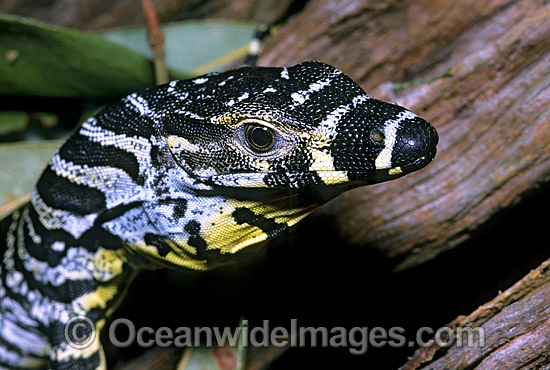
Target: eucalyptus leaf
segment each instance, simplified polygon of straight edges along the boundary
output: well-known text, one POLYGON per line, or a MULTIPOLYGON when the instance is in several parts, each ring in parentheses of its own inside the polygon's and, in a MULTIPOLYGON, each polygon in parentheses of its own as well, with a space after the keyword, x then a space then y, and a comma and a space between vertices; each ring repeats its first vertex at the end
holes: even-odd
MULTIPOLYGON (((88 97, 117 96, 149 86, 154 85, 153 66, 151 61, 137 53, 97 35, 56 27, 20 17, 0 15, 0 95, 9 95, 63 97, 88 97)), ((176 78, 185 78, 186 76, 179 74, 176 78)))
MULTIPOLYGON (((200 21, 188 21, 165 24, 161 26, 165 37, 166 62, 169 68, 190 75, 195 75, 213 71, 219 71, 240 60, 245 56, 248 50, 248 45, 258 24, 251 22, 247 22, 212 20, 202 20, 200 21)), ((153 54, 147 41, 147 32, 144 26, 111 30, 100 33, 106 38, 121 45, 123 45, 145 57, 151 59, 153 54)))
POLYGON ((62 141, 44 141, 40 142, 29 142, 0 144, 0 205, 6 203, 22 196, 28 193, 32 190, 46 165, 55 152, 61 145, 62 141))

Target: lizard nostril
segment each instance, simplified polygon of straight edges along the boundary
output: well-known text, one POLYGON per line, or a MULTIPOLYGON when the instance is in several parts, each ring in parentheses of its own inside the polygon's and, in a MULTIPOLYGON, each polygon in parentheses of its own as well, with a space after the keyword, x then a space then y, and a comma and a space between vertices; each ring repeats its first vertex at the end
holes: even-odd
POLYGON ((370 136, 373 141, 379 143, 384 141, 385 140, 385 136, 384 135, 381 131, 376 130, 372 130, 374 131, 371 131, 370 136))

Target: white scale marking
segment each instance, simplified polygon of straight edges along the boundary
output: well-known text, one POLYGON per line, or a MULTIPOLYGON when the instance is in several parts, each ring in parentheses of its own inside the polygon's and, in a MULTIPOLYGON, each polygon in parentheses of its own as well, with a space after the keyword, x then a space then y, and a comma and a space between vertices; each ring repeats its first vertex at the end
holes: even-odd
POLYGON ((292 93, 291 97, 295 103, 299 105, 304 103, 305 101, 309 99, 311 94, 318 92, 330 85, 334 78, 342 72, 336 71, 331 74, 331 76, 321 80, 319 80, 310 84, 307 90, 302 90, 292 93))
MULTIPOLYGON (((37 327, 38 325, 35 321, 30 318, 27 312, 21 305, 21 303, 6 296, 1 300, 0 305, 0 310, 7 318, 12 320, 15 323, 19 323, 25 326, 33 327, 37 327)), ((28 288, 25 281, 20 285, 26 287, 23 289, 16 287, 13 292, 26 296, 28 293, 28 288)))
POLYGON ((44 337, 38 335, 38 334, 22 328, 8 319, 1 316, 0 314, 0 321, 3 323, 0 326, 0 336, 5 340, 9 342, 16 347, 38 356, 42 356, 46 354, 48 346, 44 337))
POLYGON ((146 232, 151 231, 150 221, 146 214, 145 215, 141 207, 136 209, 132 209, 126 212, 114 220, 103 223, 102 227, 110 233, 119 237, 123 240, 131 244, 136 243, 142 239, 146 232))
POLYGON ((295 103, 299 104, 303 104, 307 100, 308 100, 311 94, 317 92, 330 85, 330 84, 333 79, 333 75, 332 77, 322 80, 317 81, 319 82, 311 83, 309 86, 308 90, 302 90, 292 93, 291 96, 295 103))
POLYGON ((52 250, 59 252, 61 252, 65 250, 65 243, 61 241, 55 241, 51 246, 52 250))
POLYGON ((169 82, 169 87, 167 89, 167 93, 169 93, 169 94, 174 92, 175 91, 175 87, 177 83, 177 81, 176 80, 169 82))
POLYGON ((137 93, 133 93, 125 98, 126 101, 130 103, 130 105, 135 107, 140 114, 141 115, 149 115, 153 112, 149 109, 148 104, 148 102, 142 97, 137 95, 137 93))
POLYGON ((181 94, 178 98, 183 101, 184 101, 185 99, 186 101, 189 96, 189 92, 178 92, 181 94))
MULTIPOLYGON (((21 358, 19 354, 9 350, 2 345, 0 343, 0 359, 2 362, 15 365, 21 362, 21 358)), ((1 320, 1 315, 0 318, 1 320)))
POLYGON ((417 116, 415 114, 409 111, 404 111, 399 113, 395 119, 390 120, 386 121, 385 125, 384 130, 385 141, 384 142, 385 146, 378 156, 375 161, 375 166, 377 170, 384 169, 388 169, 392 167, 392 154, 394 146, 395 146, 397 130, 401 122, 407 119, 413 119, 417 116))
POLYGON ((175 110, 174 113, 180 114, 186 116, 184 117, 194 119, 201 120, 205 120, 205 118, 195 113, 189 111, 181 110, 175 110))
POLYGON ((237 103, 238 103, 250 97, 248 92, 244 92, 240 97, 238 97, 236 101, 233 99, 232 99, 226 103, 225 104, 225 105, 230 107, 237 103))
POLYGON ((317 133, 324 137, 326 141, 332 140, 336 135, 336 129, 342 117, 350 111, 358 106, 371 99, 368 95, 364 94, 353 97, 351 104, 345 104, 338 107, 333 111, 327 115, 316 130, 317 133))
POLYGON ((77 216, 69 212, 52 208, 45 204, 44 202, 38 194, 36 188, 31 195, 31 201, 37 212, 40 222, 48 229, 60 229, 68 231, 74 238, 78 238, 86 231, 92 227, 94 222, 97 217, 97 214, 90 214, 83 216, 77 216))
POLYGON ((197 84, 197 85, 206 83, 208 80, 208 78, 198 78, 192 81, 196 84, 197 84))
MULTIPOLYGON (((13 267, 9 270, 13 270, 12 274, 7 274, 6 279, 7 286, 11 289, 13 293, 22 295, 26 297, 25 308, 18 302, 7 297, 0 300, 0 312, 9 316, 14 323, 18 322, 31 327, 36 327, 38 322, 45 326, 49 326, 51 322, 56 321, 66 322, 72 314, 73 310, 70 309, 70 305, 53 301, 46 297, 36 290, 29 290, 27 285, 20 272, 14 270, 13 267)), ((28 254, 25 249, 22 236, 17 240, 17 255, 28 254)), ((9 245, 4 257, 13 260, 15 245, 9 245)), ((82 309, 76 314, 87 314, 82 309)), ((18 227, 18 232, 22 229, 18 227)))
POLYGON ((90 141, 98 143, 104 146, 113 146, 130 153, 134 155, 138 161, 140 174, 144 174, 153 167, 150 161, 151 144, 145 137, 132 137, 122 134, 117 134, 109 130, 107 130, 97 125, 95 118, 92 118, 83 123, 82 127, 79 133, 84 136, 89 137, 90 141))
POLYGON ((42 237, 35 232, 34 226, 27 211, 26 210, 22 216, 23 217, 28 229, 28 233, 34 243, 38 245, 42 242, 42 237))
POLYGON ((76 247, 68 250, 66 256, 62 258, 61 263, 51 268, 47 262, 40 261, 34 258, 24 251, 17 251, 24 265, 26 270, 32 272, 35 279, 44 284, 50 284, 53 286, 59 286, 63 284, 68 280, 72 281, 76 281, 80 280, 87 281, 94 279, 93 271, 94 267, 93 260, 95 256, 83 247, 76 247))
POLYGON ((229 174, 216 176, 212 176, 210 180, 214 182, 219 185, 231 187, 253 187, 258 188, 267 187, 264 181, 265 173, 241 173, 239 174, 229 174))
POLYGON ((90 167, 86 165, 79 165, 63 159, 57 153, 51 160, 50 167, 57 175, 65 178, 76 184, 98 189, 105 195, 106 205, 109 209, 123 203, 127 204, 133 201, 148 198, 144 188, 134 183, 126 171, 118 168, 107 166, 100 166, 90 167))
POLYGON ((290 78, 288 73, 288 69, 285 67, 284 67, 280 75, 281 78, 289 80, 288 79, 290 78))

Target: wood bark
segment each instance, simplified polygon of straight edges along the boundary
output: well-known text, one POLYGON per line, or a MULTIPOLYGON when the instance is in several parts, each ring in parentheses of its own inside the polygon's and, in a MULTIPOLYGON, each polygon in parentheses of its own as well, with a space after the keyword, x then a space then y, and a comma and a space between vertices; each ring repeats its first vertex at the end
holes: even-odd
POLYGON ((340 68, 361 84, 365 90, 383 99, 397 101, 434 124, 441 136, 435 161, 426 168, 397 181, 358 189, 340 197, 313 217, 329 217, 335 221, 344 241, 353 246, 374 248, 390 260, 396 270, 406 269, 426 262, 442 252, 453 248, 468 238, 470 233, 503 209, 519 201, 523 196, 550 179, 550 5, 544 1, 516 0, 466 1, 445 0, 435 1, 362 1, 352 0, 329 2, 313 1, 269 42, 259 63, 267 65, 290 65, 306 59, 319 59, 340 68), (425 80, 436 77, 434 81, 395 91, 393 82, 425 80))
MULTIPOLYGON (((8 0, 0 2, 0 12, 20 15, 36 19, 48 23, 79 29, 94 30, 127 26, 142 26, 144 22, 141 2, 133 0, 119 0, 115 1, 97 0, 76 1, 70 0, 55 0, 38 2, 29 0, 8 0)), ((244 0, 227 1, 223 0, 192 0, 188 1, 170 0, 155 0, 154 4, 160 20, 166 22, 206 18, 217 18, 251 20, 259 22, 274 23, 286 14, 292 2, 291 0, 262 0, 258 1, 244 0)))
MULTIPOLYGON (((432 122, 440 134, 439 152, 434 162, 425 169, 398 181, 357 189, 334 200, 312 218, 336 220, 335 228, 344 242, 357 247, 373 248, 386 258, 396 272, 424 264, 441 253, 457 247, 482 225, 515 204, 550 179, 550 4, 544 1, 498 0, 484 2, 443 0, 437 1, 348 1, 337 2, 313 1, 269 43, 260 62, 267 65, 289 65, 305 59, 318 59, 339 67, 377 97, 398 102, 432 122), (421 84, 402 83, 423 80, 421 84)), ((453 329, 469 326, 484 328, 486 341, 483 345, 421 348, 401 369, 512 369, 550 368, 550 328, 548 324, 550 300, 549 262, 547 261, 512 287, 466 317, 460 316, 449 325, 453 329)), ((537 230, 545 240, 545 232, 537 230)))
POLYGON ((550 260, 547 260, 513 286, 489 302, 483 305, 467 316, 459 317, 447 326, 457 333, 464 328, 481 328, 469 343, 465 335, 462 342, 454 340, 453 344, 440 346, 435 343, 428 347, 421 348, 399 369, 404 370, 426 369, 435 370, 470 369, 482 370, 502 369, 550 369, 550 260))

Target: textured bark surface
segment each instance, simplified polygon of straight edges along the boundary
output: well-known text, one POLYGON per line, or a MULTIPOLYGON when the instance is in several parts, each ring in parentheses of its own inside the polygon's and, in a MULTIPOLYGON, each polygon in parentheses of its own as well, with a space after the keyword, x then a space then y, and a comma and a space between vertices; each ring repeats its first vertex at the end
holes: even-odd
MULTIPOLYGON (((345 244, 376 249, 386 259, 394 270, 406 270, 425 263, 440 253, 454 248, 469 238, 471 233, 550 179, 550 21, 550 4, 546 1, 513 0, 473 1, 353 1, 328 2, 319 0, 311 2, 269 42, 259 63, 267 65, 290 65, 305 59, 319 59, 339 67, 362 85, 366 91, 383 99, 396 101, 432 122, 440 133, 439 152, 434 162, 425 169, 398 181, 359 189, 339 197, 313 217, 312 225, 321 219, 336 220, 336 230, 345 244), (431 82, 397 90, 399 83, 434 78, 431 82)), ((403 369, 515 369, 550 368, 549 283, 548 261, 511 288, 467 316, 456 318, 450 327, 482 326, 486 336, 485 346, 440 348, 436 346, 419 349, 403 369)), ((494 263, 499 264, 499 255, 494 255, 494 263)), ((545 231, 537 230, 544 241, 545 231)))
POLYGON ((268 65, 289 65, 305 59, 319 59, 339 67, 362 85, 367 91, 387 100, 395 100, 434 124, 441 135, 436 160, 425 169, 398 181, 359 189, 339 198, 314 217, 333 217, 345 242, 355 246, 374 248, 391 260, 397 271, 421 264, 467 239, 472 231, 503 209, 519 201, 523 195, 550 178, 550 24, 550 5, 545 1, 518 0, 466 1, 362 1, 353 0, 331 2, 313 1, 268 44, 260 63, 268 65), (400 82, 442 76, 432 82, 397 91, 387 81, 400 82))
MULTIPOLYGON (((143 17, 140 0, 119 0, 115 1, 97 0, 86 0, 82 1, 66 0, 37 1, 23 0, 5 0, 0 3, 0 12, 16 14, 37 19, 45 22, 68 27, 90 30, 139 25, 143 25, 143 17)), ((235 0, 231 1, 219 0, 192 0, 188 1, 170 0, 155 0, 154 2, 160 21, 165 22, 205 18, 221 18, 251 20, 270 23, 277 21, 285 14, 292 2, 291 0, 262 0, 258 1, 246 0, 235 0)))
POLYGON ((403 370, 426 369, 434 370, 477 369, 550 369, 550 260, 548 260, 509 289, 465 317, 459 317, 448 326, 457 332, 459 327, 483 328, 483 342, 478 335, 467 346, 466 335, 461 346, 456 341, 454 345, 441 348, 435 344, 430 347, 418 349, 407 363, 399 369, 403 370))

